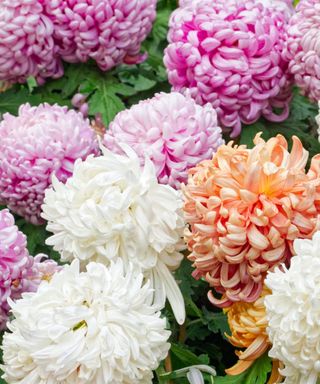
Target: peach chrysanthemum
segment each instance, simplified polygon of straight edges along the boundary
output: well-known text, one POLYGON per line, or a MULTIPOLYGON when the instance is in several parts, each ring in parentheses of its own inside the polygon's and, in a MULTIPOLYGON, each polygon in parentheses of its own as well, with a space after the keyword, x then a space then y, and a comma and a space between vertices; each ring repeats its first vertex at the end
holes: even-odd
MULTIPOLYGON (((271 293, 268 288, 264 288, 259 298, 254 303, 238 302, 229 307, 224 310, 227 315, 229 326, 231 331, 231 335, 226 335, 231 344, 239 348, 246 348, 245 351, 235 351, 240 360, 232 367, 226 370, 227 375, 237 375, 241 373, 251 366, 252 364, 268 350, 271 345, 266 330, 268 324, 266 316, 266 311, 264 303, 265 296, 271 293)), ((273 370, 270 379, 268 383, 273 384, 280 382, 281 376, 278 371, 279 365, 279 361, 275 360, 273 362, 273 370)))
POLYGON ((319 223, 320 203, 320 155, 316 155, 312 160, 308 174, 305 170, 308 154, 297 137, 293 137, 293 146, 290 154, 287 142, 283 136, 278 135, 265 142, 259 133, 254 140, 255 148, 249 149, 243 145, 237 146, 231 143, 221 146, 211 160, 205 160, 190 170, 188 184, 183 188, 185 199, 184 209, 186 222, 190 225, 185 235, 190 252, 189 259, 194 262, 196 270, 192 273, 195 278, 204 277, 215 290, 222 295, 221 299, 216 299, 211 291, 208 296, 211 302, 221 307, 226 307, 237 301, 255 302, 261 293, 266 272, 280 263, 288 261, 293 254, 292 243, 295 238, 311 238, 319 223))

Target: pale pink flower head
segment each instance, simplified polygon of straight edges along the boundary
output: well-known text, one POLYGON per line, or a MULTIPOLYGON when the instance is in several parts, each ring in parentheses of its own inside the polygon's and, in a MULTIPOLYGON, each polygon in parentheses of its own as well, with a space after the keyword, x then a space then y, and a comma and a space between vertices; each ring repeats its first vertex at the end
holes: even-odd
POLYGON ((57 105, 42 104, 37 107, 31 107, 28 103, 20 107, 18 116, 16 117, 8 113, 4 115, 0 127, 0 203, 6 205, 14 212, 22 216, 27 220, 35 224, 41 223, 40 213, 45 191, 51 184, 52 175, 55 174, 60 181, 64 182, 72 175, 74 162, 78 159, 84 159, 90 154, 97 154, 99 150, 95 133, 90 125, 89 120, 85 119, 82 114, 57 105))
POLYGON ((179 188, 180 183, 187 181, 187 170, 196 165, 199 161, 210 158, 217 148, 224 143, 221 134, 221 130, 217 122, 217 114, 210 104, 203 106, 197 105, 193 99, 178 93, 174 92, 169 94, 163 93, 156 94, 152 99, 145 100, 127 110, 120 112, 111 124, 104 137, 104 145, 112 151, 118 153, 123 153, 121 143, 127 144, 135 150, 143 165, 147 155, 154 163, 159 183, 168 184, 175 188, 179 188))
POLYGON ((20 284, 21 288, 20 288, 22 292, 36 292, 41 282, 45 280, 50 281, 53 275, 63 269, 54 260, 50 259, 47 255, 43 254, 39 254, 32 258, 32 264, 27 270, 23 279, 20 284))
POLYGON ((291 19, 287 32, 287 40, 285 54, 290 61, 289 68, 294 77, 296 84, 300 87, 302 94, 317 102, 320 98, 320 13, 320 4, 319 0, 301 0, 296 8, 296 12, 291 19))
POLYGON ((291 94, 291 83, 288 71, 288 62, 282 57, 282 53, 285 41, 285 29, 288 19, 285 13, 252 0, 201 0, 197 1, 187 1, 171 15, 168 38, 170 43, 165 52, 164 62, 167 68, 169 80, 174 90, 184 93, 188 91, 199 104, 211 103, 216 110, 221 124, 232 129, 232 137, 239 135, 241 128, 241 123, 249 124, 254 123, 261 115, 272 121, 281 121, 288 117, 291 94), (280 114, 274 113, 274 108, 281 109, 280 114))
POLYGON ((24 82, 30 76, 35 77, 40 84, 48 77, 58 77, 62 76, 63 72, 62 64, 57 57, 57 50, 53 38, 53 24, 48 17, 43 14, 43 10, 42 1, 36 0, 2 0, 0 11, 0 80, 6 80, 12 82, 24 82))
POLYGON ((292 243, 295 238, 310 238, 319 225, 320 203, 320 154, 312 158, 310 170, 306 173, 305 168, 308 158, 308 154, 297 137, 293 137, 293 146, 290 154, 285 137, 278 135, 265 142, 258 134, 254 140, 255 148, 249 149, 243 145, 237 146, 232 143, 221 146, 211 160, 203 161, 190 171, 188 185, 183 188, 185 199, 184 211, 186 221, 189 225, 185 235, 191 253, 189 257, 194 263, 196 269, 193 274, 195 278, 204 277, 207 281, 223 297, 216 299, 211 291, 208 298, 215 305, 226 307, 237 301, 254 302, 261 293, 266 272, 281 263, 289 261, 293 253, 292 243))
POLYGON ((141 44, 151 30, 156 14, 156 0, 49 0, 45 2, 46 13, 54 23, 54 37, 60 53, 65 61, 72 62, 84 62, 90 59, 94 59, 102 70, 107 70, 121 63, 138 63, 146 57, 139 54, 141 44))
POLYGON ((15 225, 14 218, 7 209, 0 210, 0 330, 4 329, 7 319, 9 310, 9 306, 7 302, 7 298, 16 296, 20 290, 20 281, 23 277, 26 271, 32 264, 32 258, 30 257, 26 247, 26 237, 15 225))

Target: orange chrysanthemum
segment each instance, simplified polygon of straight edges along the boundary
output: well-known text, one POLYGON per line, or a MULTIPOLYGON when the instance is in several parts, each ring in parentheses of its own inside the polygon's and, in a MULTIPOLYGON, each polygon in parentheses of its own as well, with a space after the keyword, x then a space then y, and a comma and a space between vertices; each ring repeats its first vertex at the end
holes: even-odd
MULTIPOLYGON (((264 354, 269 349, 270 344, 266 330, 267 325, 266 310, 264 304, 264 297, 271 293, 267 288, 264 288, 260 297, 253 303, 238 302, 225 309, 227 315, 229 326, 231 331, 231 335, 226 335, 233 346, 247 349, 244 351, 235 351, 240 360, 232 367, 226 370, 227 375, 237 375, 243 372, 254 363, 254 361, 264 354)), ((279 372, 279 361, 273 361, 273 370, 269 382, 273 384, 280 382, 281 376, 279 372)))
POLYGON ((320 201, 320 154, 312 159, 310 170, 306 173, 305 168, 308 158, 308 154, 297 137, 293 137, 293 146, 290 154, 287 143, 283 136, 279 135, 265 142, 259 133, 254 140, 255 148, 249 149, 243 145, 237 146, 232 143, 221 146, 211 160, 203 161, 190 171, 188 183, 183 189, 185 200, 184 209, 186 222, 190 224, 185 235, 190 252, 189 259, 193 261, 196 269, 192 275, 196 278, 204 277, 217 292, 222 294, 222 299, 217 299, 210 291, 208 296, 212 303, 221 307, 226 307, 237 301, 255 302, 261 293, 266 272, 282 262, 288 261, 293 254, 292 243, 295 238, 310 238, 319 225, 320 201))

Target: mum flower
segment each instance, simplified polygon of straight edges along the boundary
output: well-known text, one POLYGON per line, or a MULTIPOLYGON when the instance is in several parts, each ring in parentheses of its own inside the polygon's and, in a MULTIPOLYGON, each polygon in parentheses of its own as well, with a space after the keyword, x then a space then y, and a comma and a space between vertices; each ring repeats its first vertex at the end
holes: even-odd
POLYGON ((159 308, 149 303, 153 293, 149 283, 143 283, 143 275, 134 271, 130 266, 125 273, 122 261, 119 259, 108 268, 98 263, 90 263, 85 272, 79 273, 79 263, 75 260, 71 266, 66 266, 64 270, 54 275, 50 282, 43 282, 36 293, 25 293, 22 299, 11 305, 15 319, 8 325, 10 332, 5 333, 3 340, 4 379, 9 383, 50 384, 83 384, 87 383, 98 384, 152 384, 152 372, 166 356, 170 346, 167 342, 170 332, 166 330, 166 319, 160 317, 159 308))
POLYGON ((90 59, 94 59, 102 70, 107 70, 123 62, 128 64, 137 63, 145 58, 139 54, 141 44, 151 30, 156 14, 156 0, 103 0, 99 1, 87 0, 82 1, 50 0, 45 3, 45 11, 54 24, 54 36, 56 44, 60 47, 59 53, 66 62, 84 62, 90 59))
POLYGON ((295 238, 310 238, 319 225, 320 154, 312 158, 310 170, 306 173, 305 168, 308 158, 308 154, 297 137, 293 137, 293 146, 290 154, 285 137, 278 135, 265 142, 259 135, 254 138, 255 147, 249 150, 245 145, 235 146, 231 142, 227 145, 221 146, 211 160, 203 161, 190 171, 188 184, 184 188, 185 202, 184 206, 185 218, 189 225, 185 236, 191 253, 189 257, 194 263, 196 269, 193 274, 195 278, 204 277, 215 290, 223 296, 219 300, 209 291, 209 299, 215 305, 226 307, 237 301, 255 302, 261 293, 266 272, 282 262, 288 261, 293 253, 292 243, 295 238))
POLYGON ((284 383, 297 384, 316 384, 320 374, 320 359, 319 340, 320 336, 319 321, 320 265, 320 233, 316 232, 312 240, 295 240, 294 247, 296 255, 291 260, 289 270, 284 266, 279 267, 272 273, 268 274, 265 283, 273 293, 265 298, 265 303, 269 325, 267 330, 272 346, 269 355, 284 362, 285 367, 281 372, 286 378, 284 383))
POLYGON ((19 231, 14 221, 14 218, 8 210, 0 210, 0 330, 4 329, 8 318, 9 308, 8 299, 16 299, 20 298, 22 293, 28 291, 35 291, 42 280, 50 278, 59 268, 55 261, 51 260, 44 260, 45 255, 39 255, 34 258, 29 255, 27 248, 27 244, 25 235, 19 231))
POLYGON ((3 115, 3 119, 0 123, 0 200, 1 204, 7 205, 12 211, 22 216, 27 220, 35 224, 41 223, 40 213, 45 191, 51 184, 51 179, 53 174, 64 183, 72 173, 74 161, 78 158, 84 159, 91 153, 98 154, 98 145, 94 131, 91 129, 89 121, 83 118, 81 114, 61 106, 44 104, 35 107, 25 104, 20 107, 18 116, 16 117, 8 113, 3 115))
POLYGON ((232 137, 239 135, 241 128, 241 123, 250 124, 256 121, 262 115, 272 121, 281 121, 288 117, 289 109, 289 102, 291 97, 290 84, 290 77, 288 73, 288 62, 281 57, 285 41, 285 29, 287 22, 287 17, 284 12, 278 12, 273 7, 269 8, 253 0, 237 0, 221 1, 201 0, 187 3, 173 12, 170 20, 169 45, 166 49, 164 59, 170 82, 175 90, 183 93, 190 92, 191 96, 200 104, 211 103, 216 110, 221 123, 225 127, 232 128, 232 137), (281 109, 281 113, 277 116, 273 111, 274 107, 281 109))
POLYGON ((285 55, 290 62, 289 68, 294 77, 296 84, 300 87, 302 94, 317 102, 320 98, 320 48, 319 44, 320 34, 320 4, 318 0, 300 0, 295 13, 291 19, 287 32, 287 40, 286 44, 285 55))
POLYGON ((63 73, 63 68, 60 61, 57 57, 57 47, 54 42, 53 37, 53 24, 48 17, 44 15, 42 1, 36 0, 1 0, 0 19, 0 80, 7 80, 11 82, 24 82, 30 76, 37 78, 38 82, 42 83, 46 77, 60 77, 63 73))
POLYGON ((194 100, 174 92, 169 94, 160 93, 151 99, 142 101, 136 105, 119 113, 111 124, 104 138, 104 145, 113 152, 122 153, 121 143, 126 143, 136 151, 143 165, 146 155, 151 159, 155 166, 157 176, 160 183, 167 184, 179 189, 180 183, 187 181, 187 170, 196 165, 199 161, 209 158, 223 142, 221 130, 217 123, 217 114, 210 104, 203 107, 196 104, 194 100))
POLYGON ((179 193, 169 186, 158 184, 153 164, 147 159, 143 169, 140 166, 140 159, 129 147, 123 147, 127 155, 117 155, 103 148, 103 156, 97 157, 89 156, 86 161, 76 161, 73 175, 65 184, 53 178, 53 188, 46 190, 42 217, 48 220, 47 230, 55 234, 47 239, 47 244, 52 246, 61 253, 63 261, 70 261, 77 257, 84 265, 90 261, 96 261, 108 265, 113 259, 122 258, 126 266, 130 262, 143 271, 144 275, 152 280, 155 288, 155 300, 162 307, 167 296, 179 323, 183 323, 185 315, 183 297, 170 271, 179 266, 183 257, 180 252, 184 247, 182 239, 184 224, 182 213, 182 200, 179 193))
POLYGON ((17 226, 15 226, 14 218, 7 209, 0 210, 0 330, 4 328, 7 320, 9 308, 7 301, 9 297, 16 296, 20 293, 19 282, 27 269, 31 267, 32 261, 26 247, 26 238, 24 234, 18 230, 17 226))
MULTIPOLYGON (((238 302, 225 309, 227 315, 229 326, 231 331, 231 335, 226 335, 231 344, 239 348, 246 348, 245 351, 235 351, 239 358, 239 361, 232 367, 226 370, 227 375, 238 375, 248 368, 272 346, 269 341, 266 329, 268 322, 267 323, 266 312, 264 301, 265 297, 271 293, 265 286, 259 298, 253 303, 238 302)), ((279 361, 273 361, 273 368, 272 373, 268 381, 268 384, 272 384, 279 383, 281 379, 278 369, 279 369, 279 361)))

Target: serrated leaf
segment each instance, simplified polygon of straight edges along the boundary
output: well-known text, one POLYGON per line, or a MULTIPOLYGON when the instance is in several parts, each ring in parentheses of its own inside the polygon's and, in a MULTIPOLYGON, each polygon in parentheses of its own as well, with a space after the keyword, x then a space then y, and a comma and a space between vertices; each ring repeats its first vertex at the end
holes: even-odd
POLYGON ((227 317, 222 311, 220 312, 213 312, 209 311, 204 307, 202 308, 203 312, 203 317, 204 321, 207 325, 209 330, 214 333, 220 333, 225 339, 225 333, 230 334, 230 329, 228 323, 227 317))
POLYGON ((19 86, 15 86, 6 91, 7 92, 0 93, 0 113, 4 113, 8 112, 12 114, 16 115, 21 104, 28 103, 32 105, 38 105, 41 101, 41 95, 30 94, 29 90, 25 87, 19 86))

